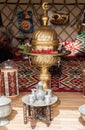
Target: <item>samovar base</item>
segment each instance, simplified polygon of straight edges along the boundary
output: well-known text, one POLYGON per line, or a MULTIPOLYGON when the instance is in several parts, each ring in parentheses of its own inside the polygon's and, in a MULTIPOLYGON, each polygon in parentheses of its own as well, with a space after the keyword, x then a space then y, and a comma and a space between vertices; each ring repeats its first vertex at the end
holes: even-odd
POLYGON ((42 65, 40 74, 39 78, 42 82, 43 80, 44 85, 43 83, 43 89, 45 90, 51 87, 50 85, 51 75, 49 71, 48 72, 49 68, 50 67, 44 66, 43 67, 42 65))

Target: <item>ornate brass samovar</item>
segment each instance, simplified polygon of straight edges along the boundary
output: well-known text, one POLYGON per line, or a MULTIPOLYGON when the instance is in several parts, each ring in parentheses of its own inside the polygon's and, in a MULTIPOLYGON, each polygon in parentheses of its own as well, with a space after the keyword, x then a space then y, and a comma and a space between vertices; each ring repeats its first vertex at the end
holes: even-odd
POLYGON ((39 79, 44 82, 44 84, 43 88, 46 89, 50 86, 48 86, 49 84, 49 83, 51 76, 48 70, 49 70, 49 66, 50 67, 54 64, 55 64, 57 59, 55 54, 50 52, 51 49, 52 50, 57 50, 59 44, 58 43, 57 35, 56 31, 51 28, 52 27, 47 25, 48 21, 48 18, 47 13, 48 7, 47 2, 44 2, 42 6, 42 7, 44 11, 44 13, 42 17, 43 25, 42 27, 34 31, 36 32, 33 33, 32 42, 32 49, 37 51, 36 52, 40 51, 38 52, 40 53, 31 53, 32 57, 32 62, 40 67, 41 67, 41 71, 40 74, 39 79), (48 50, 49 50, 49 52, 48 53, 44 52, 44 51, 48 50), (45 53, 42 53, 43 52, 45 53))
POLYGON ((23 51, 22 53, 26 54, 31 56, 32 62, 37 65, 41 68, 41 71, 39 77, 40 81, 43 81, 44 85, 43 84, 43 89, 45 89, 49 88, 49 84, 50 82, 51 76, 49 72, 49 67, 50 67, 56 63, 57 63, 58 59, 58 57, 64 56, 70 54, 70 51, 67 51, 58 53, 57 49, 58 49, 59 44, 58 42, 57 35, 56 31, 51 28, 52 27, 47 25, 48 23, 48 18, 47 14, 48 8, 47 2, 44 2, 42 6, 42 7, 44 11, 44 13, 42 17, 43 25, 43 26, 38 29, 34 31, 33 35, 32 40, 31 52, 27 52, 23 51))

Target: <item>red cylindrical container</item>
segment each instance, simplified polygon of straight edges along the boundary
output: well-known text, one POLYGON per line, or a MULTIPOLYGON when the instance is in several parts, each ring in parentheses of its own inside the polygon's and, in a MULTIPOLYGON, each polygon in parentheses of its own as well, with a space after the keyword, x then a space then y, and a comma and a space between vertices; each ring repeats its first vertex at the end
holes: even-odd
POLYGON ((14 61, 10 60, 6 60, 8 61, 3 62, 1 66, 1 80, 2 92, 3 92, 5 96, 15 96, 19 95, 18 79, 18 70, 17 66, 14 61))

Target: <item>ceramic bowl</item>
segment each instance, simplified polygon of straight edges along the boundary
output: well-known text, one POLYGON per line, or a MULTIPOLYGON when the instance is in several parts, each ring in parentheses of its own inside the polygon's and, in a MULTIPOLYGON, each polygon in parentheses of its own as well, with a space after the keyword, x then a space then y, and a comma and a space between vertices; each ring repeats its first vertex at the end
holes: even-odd
POLYGON ((10 121, 7 119, 5 118, 11 114, 11 109, 12 111, 11 106, 11 99, 4 96, 0 96, 0 126, 3 126, 8 124, 9 122, 10 121))
POLYGON ((85 104, 78 107, 80 108, 78 109, 80 113, 83 120, 85 121, 85 104))

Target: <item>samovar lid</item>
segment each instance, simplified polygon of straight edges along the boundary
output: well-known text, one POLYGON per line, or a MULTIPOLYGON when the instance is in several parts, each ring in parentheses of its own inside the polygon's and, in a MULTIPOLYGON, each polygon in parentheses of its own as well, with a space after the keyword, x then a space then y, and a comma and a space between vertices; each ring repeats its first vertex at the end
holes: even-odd
POLYGON ((44 2, 42 6, 42 7, 44 11, 44 13, 42 17, 43 25, 43 26, 38 29, 35 30, 33 34, 32 41, 32 45, 44 45, 51 46, 49 45, 58 46, 58 43, 57 34, 55 30, 51 28, 52 27, 47 25, 48 23, 48 19, 49 19, 47 15, 48 5, 47 7, 47 2, 44 2))

